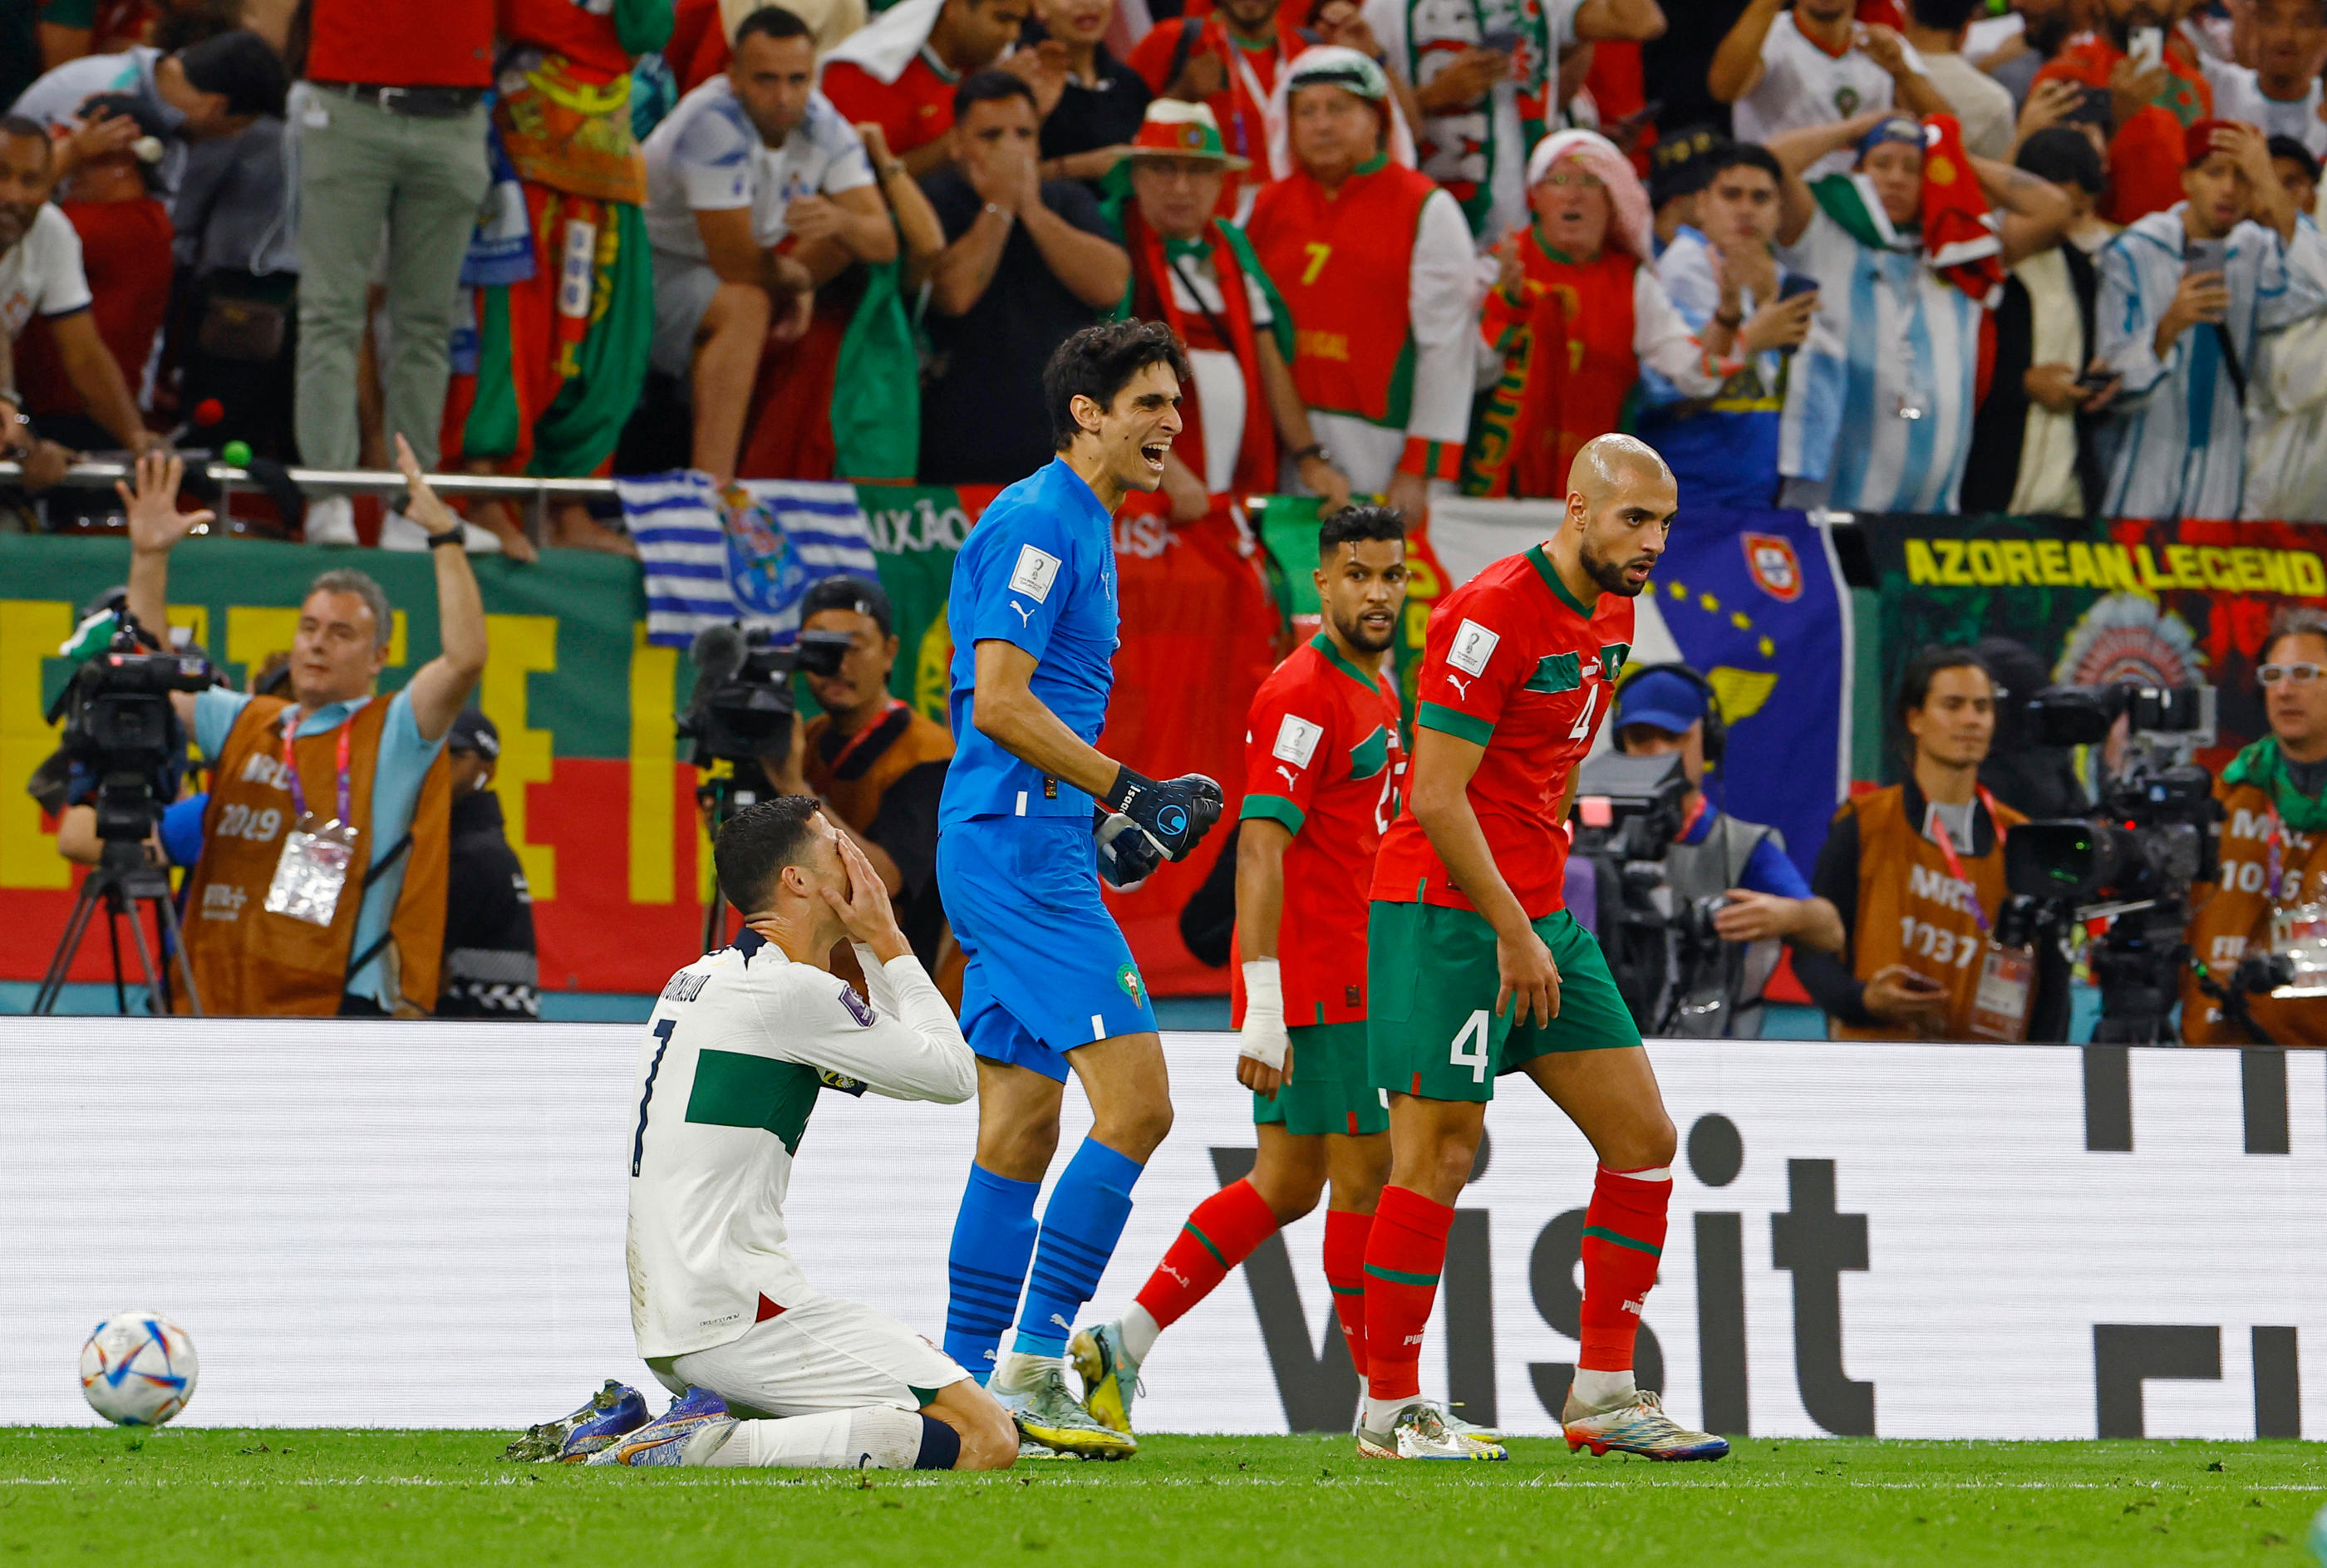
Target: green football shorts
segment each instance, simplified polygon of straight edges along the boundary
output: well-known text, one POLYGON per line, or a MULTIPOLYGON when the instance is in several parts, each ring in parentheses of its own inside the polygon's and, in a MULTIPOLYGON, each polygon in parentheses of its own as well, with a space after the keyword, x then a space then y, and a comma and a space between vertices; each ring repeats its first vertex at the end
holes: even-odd
POLYGON ((1495 1078, 1549 1052, 1638 1047, 1642 1041, 1596 940, 1564 909, 1532 922, 1560 972, 1559 1014, 1547 1024, 1515 1023, 1516 1000, 1502 1016, 1495 1013, 1500 980, 1494 930, 1476 911, 1426 904, 1375 901, 1369 917, 1368 1050, 1371 1085, 1434 1100, 1491 1101, 1495 1078))
POLYGON ((1363 1022, 1290 1027, 1292 1077, 1281 1085, 1274 1100, 1254 1094, 1254 1118, 1257 1125, 1281 1125, 1295 1135, 1341 1134, 1356 1136, 1385 1133, 1388 1125, 1387 1106, 1368 1069, 1368 1025, 1363 1022))

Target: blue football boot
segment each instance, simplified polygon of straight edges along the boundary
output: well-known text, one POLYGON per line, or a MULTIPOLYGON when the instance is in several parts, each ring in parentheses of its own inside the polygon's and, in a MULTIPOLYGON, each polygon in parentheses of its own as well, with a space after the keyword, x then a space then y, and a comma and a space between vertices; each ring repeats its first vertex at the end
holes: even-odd
POLYGON ((689 1388, 661 1417, 615 1439, 586 1461, 590 1464, 650 1468, 703 1464, 722 1447, 739 1423, 719 1395, 700 1386, 689 1388))
POLYGON ((650 1417, 640 1393, 612 1378, 582 1406, 558 1421, 537 1424, 508 1447, 503 1458, 514 1461, 580 1463, 620 1436, 647 1423, 650 1417))

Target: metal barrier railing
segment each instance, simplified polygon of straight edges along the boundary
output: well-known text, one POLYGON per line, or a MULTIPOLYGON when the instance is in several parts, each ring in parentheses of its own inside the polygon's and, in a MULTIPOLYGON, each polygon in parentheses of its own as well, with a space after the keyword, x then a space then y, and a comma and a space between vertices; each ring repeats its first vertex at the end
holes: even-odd
MULTIPOLYGON (((528 537, 538 546, 544 537, 547 507, 551 498, 612 497, 616 492, 612 480, 563 479, 433 472, 426 479, 439 494, 491 497, 524 503, 528 537)), ((402 474, 390 471, 290 468, 286 471, 291 483, 310 495, 400 494, 407 488, 402 474)), ((124 461, 86 460, 74 463, 59 481, 60 485, 109 490, 115 481, 132 478, 135 465, 124 461)), ((212 462, 203 471, 227 494, 263 491, 263 488, 246 469, 212 462)), ((0 461, 0 485, 22 480, 23 466, 14 461, 0 461)))

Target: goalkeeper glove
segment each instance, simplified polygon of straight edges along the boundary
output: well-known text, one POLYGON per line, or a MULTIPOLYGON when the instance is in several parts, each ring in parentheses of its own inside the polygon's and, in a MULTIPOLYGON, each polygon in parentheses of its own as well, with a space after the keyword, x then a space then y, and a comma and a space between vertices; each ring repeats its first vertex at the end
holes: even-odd
POLYGON ((1276 957, 1246 960, 1241 966, 1246 994, 1245 1013, 1239 1033, 1238 1056, 1249 1058, 1276 1071, 1282 1072, 1291 1044, 1285 1020, 1279 963, 1276 957))
POLYGON ((1154 840, 1126 815, 1098 811, 1095 830, 1099 873, 1109 884, 1126 891, 1138 887, 1162 863, 1164 855, 1154 840))
POLYGON ((1220 784, 1205 775, 1190 774, 1158 783, 1124 766, 1103 798, 1107 806, 1134 821, 1172 861, 1181 861, 1189 854, 1222 814, 1225 800, 1220 784))

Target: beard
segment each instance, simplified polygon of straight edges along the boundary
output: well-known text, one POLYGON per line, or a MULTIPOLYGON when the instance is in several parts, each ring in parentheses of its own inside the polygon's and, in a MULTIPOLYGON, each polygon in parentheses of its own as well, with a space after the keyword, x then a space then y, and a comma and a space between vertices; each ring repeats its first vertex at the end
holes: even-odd
POLYGON ((1365 627, 1361 619, 1353 618, 1346 621, 1335 615, 1333 621, 1334 630, 1354 648, 1370 655, 1385 652, 1395 639, 1398 627, 1398 617, 1393 616, 1389 628, 1378 638, 1365 627))
POLYGON ((1586 573, 1602 591, 1634 599, 1645 589, 1646 580, 1636 585, 1625 577, 1625 568, 1631 563, 1612 561, 1597 555, 1587 543, 1579 549, 1579 561, 1586 573))

